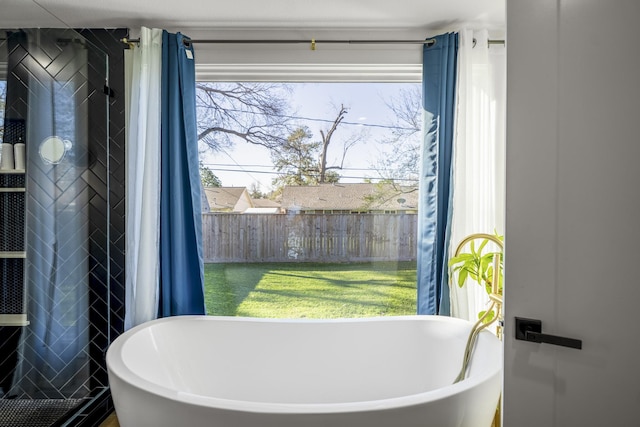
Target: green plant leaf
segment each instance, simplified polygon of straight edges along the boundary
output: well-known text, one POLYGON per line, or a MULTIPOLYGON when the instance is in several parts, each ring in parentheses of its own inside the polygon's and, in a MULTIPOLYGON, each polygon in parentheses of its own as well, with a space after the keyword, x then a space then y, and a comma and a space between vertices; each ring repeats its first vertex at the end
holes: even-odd
POLYGON ((488 243, 489 241, 488 239, 484 239, 481 244, 479 248, 478 249, 478 253, 481 254, 484 248, 488 243))
MULTIPOLYGON (((491 323, 494 319, 495 317, 495 313, 492 309, 482 323, 485 324, 491 323)), ((488 311, 480 311, 478 315, 478 319, 482 318, 487 312, 488 311)))
POLYGON ((453 257, 449 260, 449 266, 452 266, 458 263, 463 262, 465 262, 474 259, 474 255, 466 253, 462 253, 457 256, 453 257))
POLYGON ((468 276, 468 270, 464 269, 462 269, 458 277, 458 285, 459 287, 463 287, 468 276))
POLYGON ((469 276, 475 281, 479 283, 480 279, 480 276, 476 269, 472 269, 474 270, 468 270, 469 272, 469 276))

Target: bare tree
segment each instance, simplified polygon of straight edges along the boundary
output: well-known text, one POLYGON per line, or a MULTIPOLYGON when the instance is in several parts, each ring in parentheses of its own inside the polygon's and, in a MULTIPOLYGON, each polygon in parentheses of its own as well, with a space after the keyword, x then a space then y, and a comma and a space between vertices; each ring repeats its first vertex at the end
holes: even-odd
POLYGON ((236 142, 242 141, 263 146, 269 149, 275 149, 283 144, 293 129, 291 116, 287 115, 289 89, 287 85, 276 83, 218 83, 202 82, 196 84, 197 91, 198 139, 206 144, 210 148, 216 151, 231 147, 236 142))
POLYGON ((331 138, 338 127, 343 120, 348 110, 342 104, 338 113, 329 130, 325 131, 320 129, 320 133, 322 138, 322 147, 319 164, 320 168, 319 181, 320 183, 324 183, 326 179, 327 163, 327 151, 329 146, 331 142, 331 138))
POLYGON ((367 206, 377 206, 392 200, 404 200, 403 195, 417 191, 419 179, 422 115, 421 104, 421 90, 418 84, 407 89, 402 89, 397 96, 385 102, 391 113, 393 119, 389 125, 390 134, 379 142, 385 146, 391 147, 371 166, 377 173, 380 180, 374 193, 365 198, 367 206))
POLYGON ((371 167, 377 171, 381 179, 388 182, 400 182, 407 186, 417 185, 419 178, 419 166, 421 141, 420 141, 422 121, 421 98, 421 90, 418 84, 407 89, 401 90, 398 95, 385 103, 391 112, 393 119, 389 127, 391 131, 389 136, 379 142, 384 145, 392 147, 371 167))
POLYGON ((335 118, 328 130, 320 130, 322 140, 321 145, 322 148, 318 164, 319 168, 319 176, 318 183, 334 182, 338 182, 339 176, 336 170, 340 170, 344 168, 344 164, 349 150, 354 146, 362 141, 365 135, 364 131, 341 138, 342 144, 342 154, 339 161, 336 160, 332 166, 327 166, 328 161, 327 156, 328 150, 335 132, 348 112, 348 109, 343 105, 341 105, 335 118))

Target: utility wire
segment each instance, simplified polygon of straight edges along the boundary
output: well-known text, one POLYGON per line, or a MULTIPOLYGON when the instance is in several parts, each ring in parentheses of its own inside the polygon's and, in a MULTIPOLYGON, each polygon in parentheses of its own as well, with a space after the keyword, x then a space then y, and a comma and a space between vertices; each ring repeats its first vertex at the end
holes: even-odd
POLYGON ((249 171, 242 169, 244 167, 238 163, 226 150, 223 150, 223 152, 226 156, 230 158, 232 162, 234 162, 235 166, 239 167, 241 169, 239 170, 230 170, 228 171, 239 172, 243 172, 248 174, 254 181, 259 182, 257 178, 252 175, 252 173, 265 173, 267 172, 255 171, 249 171))
MULTIPOLYGON (((222 108, 226 111, 244 114, 261 115, 266 115, 297 120, 303 120, 327 123, 334 123, 334 120, 308 117, 296 116, 270 113, 268 114, 252 111, 247 111, 234 109, 222 108)), ((397 130, 418 131, 418 129, 407 127, 363 123, 342 121, 340 124, 367 127, 379 128, 397 130)), ((213 108, 215 107, 202 106, 200 108, 213 108)))
MULTIPOLYGON (((203 166, 220 168, 218 167, 232 167, 236 166, 240 167, 263 168, 272 168, 275 166, 271 165, 249 164, 240 164, 236 162, 232 164, 230 163, 203 163, 202 162, 203 166)), ((340 170, 359 171, 369 171, 373 168, 359 168, 341 167, 340 170)))
MULTIPOLYGON (((250 175, 253 179, 257 181, 255 177, 251 176, 252 173, 278 175, 282 174, 278 172, 264 171, 251 170, 239 169, 225 169, 217 168, 211 171, 214 172, 227 172, 246 173, 250 175)), ((389 179, 387 178, 366 176, 345 176, 341 175, 339 179, 389 179)), ((391 178, 395 181, 404 181, 415 182, 417 179, 403 178, 391 178)), ((321 174, 307 174, 310 176, 314 176, 319 177, 321 174)))

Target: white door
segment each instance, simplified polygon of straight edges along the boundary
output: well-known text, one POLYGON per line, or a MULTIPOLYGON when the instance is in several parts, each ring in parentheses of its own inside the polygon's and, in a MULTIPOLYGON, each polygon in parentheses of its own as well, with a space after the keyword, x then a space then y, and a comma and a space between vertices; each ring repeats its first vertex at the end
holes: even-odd
POLYGON ((640 426, 640 21, 640 0, 507 0, 508 69, 507 126, 507 168, 505 306, 505 350, 504 427, 640 426), (515 340, 515 316, 542 320, 542 332, 582 340, 582 350, 515 340))

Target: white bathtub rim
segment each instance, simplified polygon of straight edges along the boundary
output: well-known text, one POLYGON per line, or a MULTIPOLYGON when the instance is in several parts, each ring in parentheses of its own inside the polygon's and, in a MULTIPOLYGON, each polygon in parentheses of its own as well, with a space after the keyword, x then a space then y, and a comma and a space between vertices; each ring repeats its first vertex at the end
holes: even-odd
MULTIPOLYGON (((475 375, 467 378, 460 382, 436 389, 420 393, 384 399, 337 403, 287 403, 235 400, 201 395, 173 389, 155 383, 140 376, 129 368, 116 354, 120 354, 125 343, 138 332, 153 325, 176 320, 175 316, 153 320, 137 326, 120 335, 110 346, 107 352, 106 361, 109 376, 114 375, 121 381, 133 387, 166 399, 190 405, 253 413, 292 414, 316 414, 358 412, 382 410, 412 406, 428 402, 435 402, 501 377, 502 369, 475 375)), ((461 319, 443 316, 418 315, 336 319, 284 319, 212 316, 198 316, 180 316, 181 319, 195 319, 209 321, 222 320, 227 321, 305 323, 398 321, 412 319, 448 322, 472 323, 461 319)), ((482 334, 492 334, 484 330, 482 334)), ((503 366, 500 360, 499 366, 503 366)))

